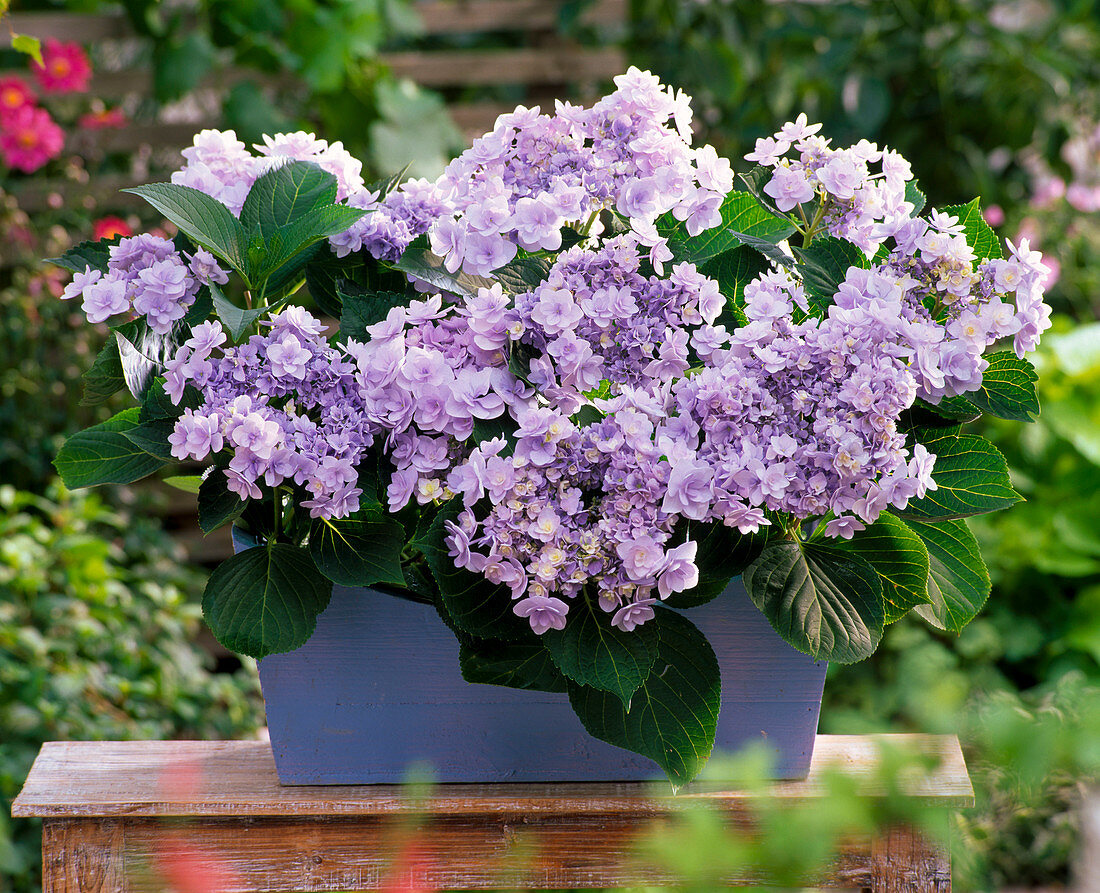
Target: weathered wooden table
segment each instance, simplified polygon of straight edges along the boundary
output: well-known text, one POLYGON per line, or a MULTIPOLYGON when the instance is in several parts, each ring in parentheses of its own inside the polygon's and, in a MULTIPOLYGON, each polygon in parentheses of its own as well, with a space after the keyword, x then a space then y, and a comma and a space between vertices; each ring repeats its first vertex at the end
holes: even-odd
MULTIPOLYGON (((675 799, 646 784, 518 784, 434 786, 424 801, 411 802, 408 789, 400 786, 280 787, 268 745, 262 742, 151 742, 46 743, 38 757, 11 814, 43 818, 44 893, 91 893, 163 889, 163 881, 152 869, 159 859, 175 860, 181 872, 201 857, 225 867, 210 888, 268 891, 369 890, 383 886, 395 861, 405 860, 414 887, 475 889, 500 887, 571 888, 674 883, 638 866, 630 842, 648 824, 672 813, 687 797, 715 804, 737 822, 750 795, 736 791, 687 791, 675 799)), ((905 792, 945 811, 973 805, 973 792, 957 739, 952 736, 818 736, 811 774, 805 781, 776 783, 765 796, 796 799, 822 796, 822 770, 834 763, 870 781, 880 742, 911 746, 940 757, 939 768, 905 792)), ((897 892, 950 891, 950 856, 901 829, 879 839, 852 840, 817 885, 897 892)), ((759 882, 749 875, 729 878, 731 885, 759 882)))

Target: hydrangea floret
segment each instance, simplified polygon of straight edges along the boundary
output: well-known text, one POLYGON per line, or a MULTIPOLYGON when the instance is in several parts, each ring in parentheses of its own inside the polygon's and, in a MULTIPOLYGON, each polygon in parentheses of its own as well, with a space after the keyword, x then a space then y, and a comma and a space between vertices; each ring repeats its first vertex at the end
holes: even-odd
POLYGON ((232 522, 254 543, 214 570, 203 598, 208 623, 226 646, 256 656, 297 648, 307 640, 335 582, 430 603, 460 636, 467 680, 565 692, 591 734, 653 757, 678 785, 696 775, 710 751, 717 717, 718 663, 687 609, 721 596, 736 575, 784 640, 817 659, 848 663, 870 656, 888 625, 911 611, 939 628, 958 632, 983 606, 990 584, 965 518, 1019 501, 994 445, 961 427, 983 414, 1028 421, 1039 412, 1028 354, 1049 325, 1042 258, 1025 243, 1004 250, 974 203, 929 211, 904 158, 868 142, 836 149, 804 115, 757 143, 739 180, 710 146, 693 147, 689 99, 633 68, 593 107, 517 108, 436 179, 367 185, 349 153, 305 133, 274 135, 250 151, 232 132, 201 132, 171 183, 134 188, 179 230, 173 240, 146 234, 79 245, 57 261, 75 274, 63 297, 80 301, 91 323, 113 322, 108 343, 84 379, 92 403, 127 386, 141 404, 68 439, 55 463, 69 486, 130 482, 179 461, 206 466, 201 475, 171 478, 196 492, 204 531, 232 522), (633 705, 663 700, 652 742, 626 733, 633 705), (688 681, 674 693, 655 679, 658 652, 688 681), (661 649, 669 626, 693 648, 661 649), (261 609, 279 622, 255 623, 261 609))

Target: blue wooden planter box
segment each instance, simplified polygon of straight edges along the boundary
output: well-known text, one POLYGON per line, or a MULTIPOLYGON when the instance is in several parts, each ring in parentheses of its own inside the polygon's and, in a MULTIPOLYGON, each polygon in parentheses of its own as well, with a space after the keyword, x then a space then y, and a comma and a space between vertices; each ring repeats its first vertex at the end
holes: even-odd
MULTIPOLYGON (((467 683, 459 674, 458 643, 431 607, 367 589, 336 586, 309 642, 294 652, 267 656, 258 664, 279 781, 288 785, 393 783, 403 781, 411 763, 430 763, 438 782, 622 781, 662 778, 662 773, 653 761, 590 737, 572 711, 566 695, 467 683)), ((722 696, 715 751, 730 750, 760 739, 775 749, 779 778, 801 778, 808 772, 816 731, 826 668, 785 644, 751 602, 737 579, 717 600, 686 613, 713 645, 721 666, 722 696)))

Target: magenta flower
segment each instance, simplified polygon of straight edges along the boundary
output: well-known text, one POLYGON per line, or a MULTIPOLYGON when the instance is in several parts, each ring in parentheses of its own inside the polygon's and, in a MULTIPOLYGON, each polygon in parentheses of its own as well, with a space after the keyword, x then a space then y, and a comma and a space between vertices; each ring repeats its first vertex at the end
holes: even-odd
POLYGON ((64 144, 64 133, 45 110, 24 104, 0 120, 0 156, 6 165, 27 174, 32 173, 60 154, 64 144))
POLYGON ((47 39, 42 50, 43 65, 33 64, 32 71, 44 91, 54 93, 85 92, 88 88, 92 72, 87 56, 81 46, 75 42, 62 43, 54 39, 47 39))

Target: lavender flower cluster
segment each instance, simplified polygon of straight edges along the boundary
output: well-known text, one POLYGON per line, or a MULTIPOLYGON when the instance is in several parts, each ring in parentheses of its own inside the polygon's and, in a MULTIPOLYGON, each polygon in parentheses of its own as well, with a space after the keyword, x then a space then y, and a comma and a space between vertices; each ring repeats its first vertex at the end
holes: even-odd
POLYGON ((224 471, 229 489, 244 499, 261 497, 259 480, 274 488, 289 480, 305 488, 311 497, 301 504, 315 517, 343 517, 358 510, 362 491, 357 485, 359 461, 372 443, 376 428, 357 399, 359 384, 355 364, 325 341, 322 324, 301 307, 288 307, 271 318, 269 331, 234 347, 226 345, 226 334, 217 320, 199 324, 167 364, 164 390, 177 405, 188 385, 197 389, 203 398, 199 409, 185 409, 168 440, 175 458, 202 460, 228 449, 233 455, 224 471))
MULTIPOLYGON (((827 536, 850 537, 890 507, 901 508, 933 488, 934 457, 921 445, 909 447, 898 422, 918 396, 932 403, 981 387, 987 346, 1011 336, 1018 355, 1032 349, 1049 323, 1039 256, 1022 243, 1008 258, 978 261, 958 219, 940 212, 916 219, 905 196, 911 173, 904 158, 868 143, 834 150, 802 116, 759 144, 749 158, 775 169, 764 190, 783 212, 797 211, 811 236, 823 230, 854 243, 877 259, 850 268, 825 312, 811 306, 801 282, 779 265, 744 286, 742 308, 747 322, 731 331, 717 323, 727 301, 718 284, 687 262, 663 269, 673 256, 655 221, 670 212, 692 236, 717 225, 733 172, 709 147, 691 149, 689 99, 664 88, 653 76, 631 68, 610 95, 588 110, 559 103, 554 116, 520 108, 448 167, 436 183, 412 180, 383 196, 362 186, 359 167, 341 148, 299 133, 268 138, 255 157, 230 133, 201 133, 175 181, 201 189, 239 212, 251 182, 279 158, 311 159, 337 176, 340 198, 371 213, 330 241, 338 257, 361 252, 392 262, 422 233, 449 270, 487 275, 523 251, 559 251, 544 282, 513 296, 496 284, 463 296, 434 294, 392 309, 359 340, 330 346, 317 319, 293 306, 268 319, 269 330, 233 347, 216 321, 197 326, 166 367, 165 388, 175 403, 193 386, 202 402, 179 417, 170 440, 173 456, 202 460, 228 451, 227 481, 243 500, 291 480, 311 495, 303 504, 314 517, 343 518, 359 508, 358 465, 374 444, 393 464, 385 499, 391 512, 459 497, 463 508, 445 538, 456 564, 505 587, 536 633, 563 628, 579 592, 591 592, 618 628, 629 631, 653 618, 655 602, 698 584, 697 542, 683 534, 684 521, 723 524, 749 534, 780 518, 822 523, 827 536), (630 225, 624 234, 603 237, 596 212, 611 209, 630 225), (582 242, 562 252, 562 226, 581 230, 582 242), (507 438, 474 434, 494 421, 507 438)), ((131 308, 159 328, 175 324, 203 282, 226 279, 205 251, 183 259, 168 242, 141 235, 112 249, 109 272, 78 274, 65 296, 82 295, 92 320, 131 308)))
POLYGON ((225 205, 235 216, 239 216, 245 200, 255 180, 273 168, 289 161, 310 161, 333 175, 337 181, 337 200, 342 201, 363 190, 362 163, 348 153, 340 142, 330 143, 304 131, 264 137, 264 144, 255 146, 259 155, 253 155, 232 131, 202 130, 195 138, 192 146, 182 150, 186 164, 170 178, 172 183, 197 189, 225 205))
POLYGON ((560 254, 545 281, 533 291, 516 296, 514 309, 490 316, 479 313, 470 325, 501 332, 538 354, 530 362, 529 379, 546 399, 564 413, 574 413, 585 401, 583 392, 596 390, 605 379, 617 390, 621 385, 637 388, 673 380, 689 369, 689 337, 696 326, 704 325, 695 335, 702 343, 715 336, 714 323, 725 304, 717 282, 700 274, 692 263, 677 264, 667 278, 641 275, 637 234, 630 233, 608 240, 593 250, 578 245, 560 254))
POLYGON ((116 315, 133 313, 145 317, 151 330, 159 334, 168 334, 186 314, 202 286, 211 282, 224 284, 229 278, 210 253, 201 248, 190 254, 179 252, 171 241, 148 233, 124 239, 110 248, 107 273, 88 267, 76 274, 60 296, 66 300, 82 297, 82 308, 91 323, 100 323, 116 315))
POLYGON ((906 200, 906 184, 912 177, 911 166, 902 156, 892 150, 881 150, 874 144, 862 139, 856 146, 844 149, 830 149, 829 141, 817 135, 821 124, 809 124, 804 113, 794 122, 789 122, 772 136, 759 139, 746 159, 775 169, 764 190, 781 212, 789 212, 816 199, 822 223, 831 235, 847 240, 871 253, 902 223, 908 219, 915 206, 906 200), (870 166, 879 163, 880 172, 872 175, 870 166), (798 153, 798 159, 787 157, 792 148, 798 153))
POLYGON ((560 249, 562 225, 572 222, 591 233, 594 213, 606 208, 617 210, 649 248, 655 268, 672 257, 654 222, 659 215, 671 211, 694 234, 720 223, 719 207, 734 183, 731 166, 709 146, 692 150, 690 97, 663 87, 655 76, 634 67, 614 80, 618 89, 588 109, 558 102, 554 116, 521 107, 497 120, 494 130, 478 140, 446 169, 437 186, 451 210, 435 221, 429 232, 432 251, 444 259, 448 270, 485 276, 512 260, 520 247, 529 251, 560 249))

